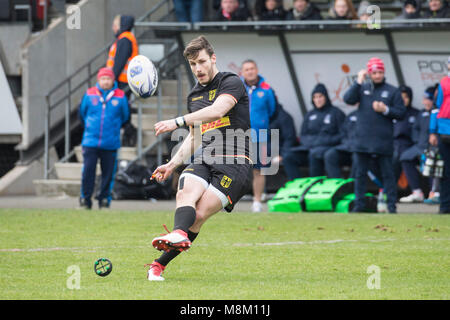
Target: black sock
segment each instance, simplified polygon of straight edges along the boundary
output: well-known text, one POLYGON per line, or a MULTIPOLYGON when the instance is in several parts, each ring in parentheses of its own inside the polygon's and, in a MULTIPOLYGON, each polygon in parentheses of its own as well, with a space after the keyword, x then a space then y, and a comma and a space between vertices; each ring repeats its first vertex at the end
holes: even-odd
MULTIPOLYGON (((180 254, 181 252, 177 250, 171 250, 171 251, 163 253, 160 258, 156 259, 157 262, 164 266, 165 266, 172 260, 180 254)), ((189 230, 187 232, 189 240, 192 242, 195 240, 198 235, 198 233, 195 233, 189 230)))
POLYGON ((180 229, 184 231, 184 232, 188 232, 189 228, 194 224, 196 217, 196 213, 195 208, 194 208, 190 206, 184 206, 176 209, 175 213, 174 222, 174 226, 173 230, 180 229))

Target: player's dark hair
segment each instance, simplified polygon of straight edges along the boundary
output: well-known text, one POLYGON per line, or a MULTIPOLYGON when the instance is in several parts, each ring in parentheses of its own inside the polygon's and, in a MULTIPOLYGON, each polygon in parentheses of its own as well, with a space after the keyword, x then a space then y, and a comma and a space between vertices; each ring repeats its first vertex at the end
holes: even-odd
POLYGON ((205 49, 207 53, 210 57, 214 54, 214 50, 210 43, 208 41, 204 36, 200 36, 190 41, 186 47, 183 53, 183 55, 187 60, 192 59, 196 59, 198 55, 201 50, 205 49))

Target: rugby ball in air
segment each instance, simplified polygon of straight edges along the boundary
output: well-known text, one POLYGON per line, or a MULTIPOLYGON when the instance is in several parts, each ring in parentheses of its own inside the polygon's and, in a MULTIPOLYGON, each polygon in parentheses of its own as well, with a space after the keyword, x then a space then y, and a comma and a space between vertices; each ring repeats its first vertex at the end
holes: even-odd
POLYGON ((130 61, 127 72, 127 78, 129 86, 134 94, 139 97, 143 98, 147 98, 153 95, 157 89, 158 83, 158 75, 157 70, 154 64, 147 57, 142 55, 136 56, 130 61))

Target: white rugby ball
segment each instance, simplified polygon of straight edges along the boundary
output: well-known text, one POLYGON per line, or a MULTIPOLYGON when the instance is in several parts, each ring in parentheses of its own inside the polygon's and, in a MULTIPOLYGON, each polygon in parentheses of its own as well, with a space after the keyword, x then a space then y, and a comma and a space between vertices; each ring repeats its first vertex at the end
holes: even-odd
POLYGON ((153 95, 157 89, 158 83, 158 75, 157 70, 153 63, 147 57, 142 55, 138 55, 131 60, 128 67, 127 74, 127 78, 129 86, 134 94, 142 98, 147 98, 153 95))

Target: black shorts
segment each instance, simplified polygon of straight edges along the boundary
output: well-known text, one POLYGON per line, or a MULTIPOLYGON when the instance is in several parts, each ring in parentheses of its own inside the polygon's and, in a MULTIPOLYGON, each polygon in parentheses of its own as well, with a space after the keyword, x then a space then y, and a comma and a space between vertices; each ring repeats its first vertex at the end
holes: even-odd
POLYGON ((184 188, 184 177, 187 175, 192 175, 198 178, 204 185, 205 189, 212 189, 218 196, 221 201, 224 208, 227 212, 231 212, 233 210, 234 206, 241 198, 252 190, 252 185, 253 173, 252 171, 253 165, 249 163, 241 164, 216 164, 192 163, 182 171, 179 181, 179 189, 184 188))

